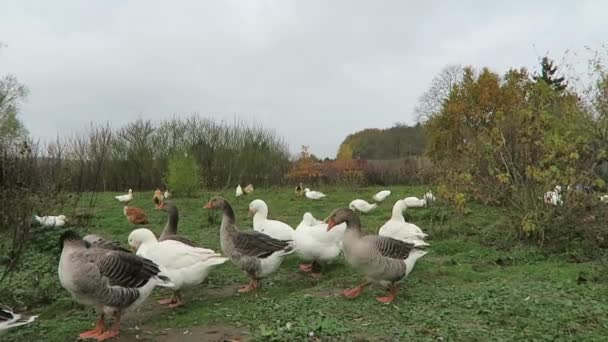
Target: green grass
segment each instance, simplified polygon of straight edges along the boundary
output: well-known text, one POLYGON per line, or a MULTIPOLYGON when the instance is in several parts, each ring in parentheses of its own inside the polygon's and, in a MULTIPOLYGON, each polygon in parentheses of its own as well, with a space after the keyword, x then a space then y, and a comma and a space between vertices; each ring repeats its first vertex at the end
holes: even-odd
MULTIPOLYGON (((122 340, 134 340, 136 335, 145 340, 164 340, 167 336, 207 326, 231 327, 248 331, 246 338, 257 340, 304 341, 310 331, 323 341, 391 341, 434 341, 441 337, 445 341, 501 341, 524 340, 547 341, 601 341, 608 337, 608 285, 592 276, 600 272, 593 263, 569 263, 565 257, 545 255, 534 247, 521 245, 507 249, 496 249, 480 243, 489 232, 495 235, 507 226, 497 209, 472 204, 473 213, 459 217, 443 206, 408 210, 409 218, 430 234, 430 253, 419 261, 410 277, 402 283, 397 300, 391 305, 380 304, 373 299, 384 291, 374 286, 353 301, 340 297, 341 290, 356 285, 362 278, 341 260, 317 281, 297 272, 298 259, 294 256, 288 258, 277 273, 264 281, 262 290, 253 294, 236 294, 236 286, 247 282, 247 277, 229 262, 216 269, 202 286, 186 293, 187 306, 173 311, 162 308, 149 299, 140 312, 125 317, 122 340), (589 281, 578 284, 579 275, 586 275, 589 281)), ((19 302, 28 304, 31 312, 40 314, 39 321, 29 326, 14 330, 2 337, 9 341, 73 341, 78 333, 90 327, 96 316, 92 309, 75 304, 59 284, 56 273, 59 254, 58 237, 62 230, 48 230, 37 233, 33 247, 24 258, 20 271, 10 279, 10 290, 19 302)), ((248 197, 235 200, 233 190, 224 194, 234 205, 239 227, 251 227, 251 221, 247 216, 247 204, 255 198, 264 199, 269 204, 271 218, 286 221, 295 228, 304 212, 310 211, 319 219, 325 218, 332 209, 347 205, 354 198, 370 199, 379 188, 356 189, 334 188, 322 189, 329 195, 325 200, 315 201, 294 197, 291 187, 257 191, 248 197)), ((211 224, 203 204, 216 193, 206 193, 195 199, 176 198, 181 218, 179 231, 207 247, 219 249, 219 222, 211 224)), ((93 232, 125 242, 132 227, 122 214, 122 208, 109 193, 99 194, 95 216, 87 228, 74 227, 84 233, 93 232)), ((375 211, 362 217, 363 227, 373 234, 389 216, 392 205, 398 197, 422 194, 426 188, 392 187, 393 195, 375 211)), ((165 213, 154 211, 150 193, 137 193, 133 205, 145 208, 151 219, 150 228, 159 233, 166 220, 165 213)), ((153 294, 153 300, 168 296, 168 292, 160 290, 153 294)))

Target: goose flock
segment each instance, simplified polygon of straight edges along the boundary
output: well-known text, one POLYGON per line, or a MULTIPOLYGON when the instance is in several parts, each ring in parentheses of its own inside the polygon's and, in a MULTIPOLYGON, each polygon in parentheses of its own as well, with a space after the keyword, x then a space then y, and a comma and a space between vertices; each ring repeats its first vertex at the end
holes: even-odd
MULTIPOLYGON (((182 291, 200 285, 216 267, 229 261, 249 277, 249 283, 238 289, 240 293, 256 291, 262 286, 263 281, 277 271, 285 259, 293 254, 303 261, 298 266, 298 270, 315 278, 321 277, 325 267, 335 262, 343 255, 346 262, 366 280, 355 287, 342 292, 345 297, 354 298, 360 295, 364 288, 374 283, 386 287, 387 295, 376 298, 378 302, 389 304, 396 298, 398 283, 410 274, 417 260, 426 254, 427 236, 418 226, 405 220, 403 212, 411 207, 423 207, 436 199, 429 190, 422 198, 409 197, 395 201, 390 219, 379 228, 378 235, 365 235, 357 212, 367 213, 379 208, 378 204, 392 195, 389 189, 373 195, 374 204, 358 198, 347 207, 333 210, 325 220, 318 220, 309 212, 304 213, 298 226, 294 229, 286 223, 269 218, 269 206, 261 199, 252 200, 248 206, 254 229, 244 229, 236 225, 236 214, 230 202, 222 197, 215 197, 206 202, 205 209, 221 212, 220 237, 220 252, 206 247, 178 233, 179 211, 174 202, 167 200, 170 194, 156 189, 153 199, 155 208, 167 213, 167 222, 159 236, 147 228, 139 227, 131 231, 126 241, 131 250, 121 247, 119 243, 95 234, 82 236, 73 230, 67 230, 60 236, 61 254, 58 269, 60 283, 76 302, 96 308, 99 315, 94 329, 80 333, 79 338, 102 341, 119 336, 121 318, 125 311, 135 309, 145 301, 157 287, 171 289, 173 296, 157 302, 170 308, 180 307, 186 304, 182 291), (106 318, 113 318, 112 326, 106 326, 106 318)), ((116 196, 116 200, 124 205, 123 213, 132 224, 147 224, 147 217, 142 209, 128 206, 135 196, 130 188, 128 194, 116 196), (136 216, 137 220, 130 218, 134 208, 136 216)), ((36 317, 21 316, 5 310, 0 312, 0 331, 32 322, 36 317)), ((325 194, 305 188, 299 184, 295 195, 304 194, 308 199, 317 200, 324 198, 325 194)), ((253 186, 248 186, 247 192, 238 185, 235 195, 239 197, 253 192, 253 186)))

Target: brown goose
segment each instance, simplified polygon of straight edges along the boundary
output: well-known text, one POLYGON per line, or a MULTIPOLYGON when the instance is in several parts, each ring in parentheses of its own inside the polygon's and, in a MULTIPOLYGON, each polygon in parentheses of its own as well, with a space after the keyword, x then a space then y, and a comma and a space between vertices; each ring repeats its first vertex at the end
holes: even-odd
POLYGON ((100 236, 95 234, 90 234, 83 237, 83 240, 87 243, 88 247, 93 247, 106 249, 111 250, 115 250, 130 253, 130 251, 122 247, 121 247, 119 243, 115 241, 111 241, 100 236))
POLYGON ((377 301, 388 304, 392 302, 396 296, 398 282, 409 275, 418 259, 428 253, 416 247, 412 244, 387 237, 372 235, 362 236, 359 217, 350 209, 343 208, 334 211, 328 220, 328 230, 345 221, 347 225, 343 241, 343 246, 345 258, 350 265, 360 270, 367 278, 366 282, 352 289, 342 292, 347 298, 354 298, 359 296, 364 288, 373 282, 378 283, 388 288, 388 295, 384 297, 378 297, 377 301))
POLYGON ((293 252, 293 246, 291 241, 278 240, 257 231, 239 231, 235 224, 235 214, 230 204, 224 199, 220 197, 215 197, 206 204, 204 208, 215 210, 221 210, 223 215, 220 230, 220 236, 221 248, 224 255, 230 258, 232 262, 248 274, 251 280, 249 284, 238 291, 241 292, 249 292, 261 287, 260 279, 269 275, 276 271, 281 264, 285 256, 293 252))
POLYGON ((177 229, 179 221, 179 213, 178 209, 173 202, 164 201, 166 202, 161 202, 157 208, 159 210, 165 211, 168 215, 168 219, 166 224, 157 241, 172 240, 178 241, 193 247, 199 247, 199 245, 188 238, 182 235, 177 235, 177 229))
POLYGON ((138 306, 150 295, 155 286, 170 287, 174 285, 167 277, 161 274, 157 265, 149 260, 126 252, 91 246, 73 231, 69 230, 61 235, 60 242, 63 247, 58 269, 59 278, 62 286, 68 291, 77 302, 86 305, 94 306, 100 313, 95 329, 80 334, 80 338, 93 338, 101 341, 118 336, 120 332, 120 322, 121 314, 124 310, 138 306), (114 318, 114 323, 110 329, 106 330, 104 316, 111 314, 114 318))

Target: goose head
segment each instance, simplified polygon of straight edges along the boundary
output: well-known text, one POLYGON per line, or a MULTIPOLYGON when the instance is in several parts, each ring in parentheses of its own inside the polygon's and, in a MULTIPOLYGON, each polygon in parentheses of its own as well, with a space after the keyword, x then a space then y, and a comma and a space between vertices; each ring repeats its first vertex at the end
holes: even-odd
POLYGON ((353 228, 360 229, 359 224, 359 220, 357 216, 354 211, 348 208, 341 208, 333 211, 329 217, 327 221, 328 225, 327 230, 329 231, 334 227, 346 221, 347 228, 353 228))
POLYGON ((312 191, 308 188, 305 188, 304 191, 305 192, 309 192, 312 191))
POLYGON ((129 195, 132 195, 133 191, 132 193, 132 189, 129 189, 128 192, 129 195))
POLYGON ((59 240, 60 242, 60 248, 62 248, 67 245, 72 244, 82 243, 83 241, 80 235, 74 231, 72 230, 67 230, 61 235, 59 240))
POLYGON ((157 239, 153 232, 146 228, 140 228, 132 231, 129 235, 128 239, 128 243, 132 250, 135 251, 143 244, 157 241, 157 239))
POLYGON ((214 210, 222 210, 227 207, 228 203, 227 202, 223 197, 218 196, 213 198, 204 206, 204 208, 214 210))
POLYGON ((252 201, 249 205, 249 216, 251 217, 257 213, 259 212, 263 214, 267 215, 268 211, 268 207, 267 205, 264 201, 260 199, 257 199, 252 201))

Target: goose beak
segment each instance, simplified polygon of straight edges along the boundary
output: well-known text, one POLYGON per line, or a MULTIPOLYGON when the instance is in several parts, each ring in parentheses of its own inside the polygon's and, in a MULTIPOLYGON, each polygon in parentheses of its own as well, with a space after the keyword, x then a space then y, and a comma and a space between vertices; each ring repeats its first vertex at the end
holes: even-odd
POLYGON ((134 246, 130 246, 130 250, 134 253, 136 252, 137 248, 134 246))
POLYGON ((251 209, 249 209, 248 213, 248 217, 251 218, 252 218, 255 212, 251 209))
POLYGON ((328 223, 327 230, 328 231, 330 231, 335 225, 336 227, 336 222, 332 219, 330 219, 326 222, 328 223))
POLYGON ((212 209, 212 205, 210 200, 204 207, 204 208, 208 209, 212 209))

